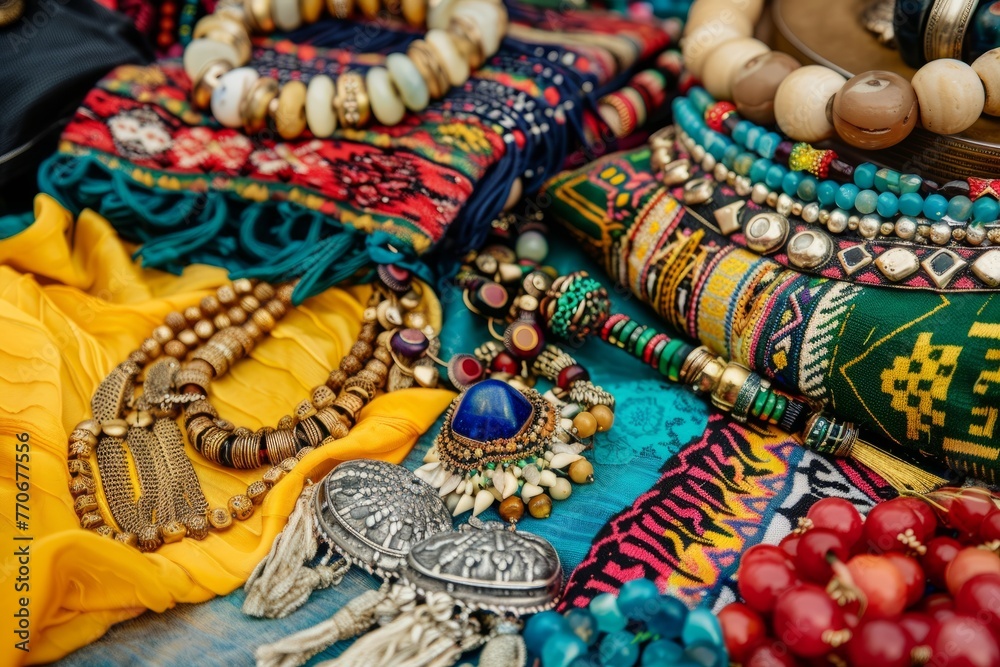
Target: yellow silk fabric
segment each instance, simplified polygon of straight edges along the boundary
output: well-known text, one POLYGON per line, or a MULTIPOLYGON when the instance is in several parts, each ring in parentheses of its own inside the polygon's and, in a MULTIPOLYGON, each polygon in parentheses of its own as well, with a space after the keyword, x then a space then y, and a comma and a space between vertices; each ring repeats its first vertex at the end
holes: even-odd
MULTIPOLYGON (((75 220, 50 197, 38 196, 35 205, 36 222, 20 234, 0 242, 0 518, 4 535, 0 553, 0 595, 3 617, 0 665, 52 661, 100 637, 110 625, 149 610, 162 611, 179 602, 197 603, 239 588, 282 528, 307 478, 316 482, 339 461, 368 457, 399 463, 454 397, 450 391, 417 388, 380 396, 369 405, 347 437, 311 453, 273 489, 251 518, 202 541, 186 539, 146 554, 82 529, 74 512, 66 463, 68 434, 78 422, 90 416, 89 401, 100 380, 161 323, 166 313, 193 305, 227 279, 222 269, 192 265, 180 277, 140 268, 108 223, 90 210, 75 220), (29 530, 19 531, 16 524, 15 454, 18 434, 26 433, 30 443, 29 530), (9 633, 19 597, 30 597, 30 654, 12 648, 18 639, 9 633), (18 564, 13 557, 14 546, 30 544, 30 591, 15 592, 18 564), (13 542, 13 536, 32 536, 31 542, 13 542)), ((222 417, 251 429, 273 424, 320 384, 355 340, 369 288, 330 289, 289 313, 251 355, 211 387, 211 399, 222 417)), ((189 446, 187 450, 211 507, 223 506, 265 471, 237 471, 211 465, 189 446)), ((440 323, 440 308, 427 288, 425 301, 435 324, 440 323)))

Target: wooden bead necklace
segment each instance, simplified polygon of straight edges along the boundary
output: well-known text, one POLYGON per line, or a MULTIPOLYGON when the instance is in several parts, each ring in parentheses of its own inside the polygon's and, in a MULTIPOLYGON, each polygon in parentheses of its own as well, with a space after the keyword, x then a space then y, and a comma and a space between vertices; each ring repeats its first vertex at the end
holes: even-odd
MULTIPOLYGON (((184 66, 192 82, 192 100, 196 107, 208 109, 222 125, 255 134, 271 126, 283 140, 295 139, 307 129, 317 138, 329 137, 338 127, 361 128, 373 118, 386 127, 400 123, 407 111, 420 112, 433 100, 444 96, 452 87, 462 85, 474 70, 497 52, 509 22, 504 4, 495 0, 452 0, 431 5, 425 0, 402 0, 382 6, 379 0, 359 0, 358 6, 365 18, 374 19, 384 11, 400 16, 411 25, 426 25, 429 29, 424 38, 411 42, 404 53, 392 53, 386 58, 385 67, 372 67, 364 74, 348 70, 335 81, 325 74, 315 75, 307 84, 294 79, 283 84, 246 66, 252 57, 251 34, 294 30, 304 23, 312 23, 322 15, 322 0, 223 0, 214 13, 200 20, 184 53, 184 66)), ((327 8, 333 17, 346 20, 352 13, 354 0, 327 0, 327 8)))

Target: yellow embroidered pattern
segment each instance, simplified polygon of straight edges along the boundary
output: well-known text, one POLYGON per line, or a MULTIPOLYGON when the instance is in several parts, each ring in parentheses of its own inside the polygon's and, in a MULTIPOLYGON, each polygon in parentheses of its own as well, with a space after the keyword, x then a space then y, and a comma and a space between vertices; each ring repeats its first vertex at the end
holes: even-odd
POLYGON ((881 374, 882 391, 891 396, 891 407, 905 414, 907 426, 907 437, 912 440, 918 439, 921 432, 930 433, 931 426, 943 426, 945 417, 944 403, 947 399, 948 390, 962 347, 954 345, 931 345, 932 333, 924 332, 919 335, 911 355, 895 357, 892 368, 883 370, 881 374))

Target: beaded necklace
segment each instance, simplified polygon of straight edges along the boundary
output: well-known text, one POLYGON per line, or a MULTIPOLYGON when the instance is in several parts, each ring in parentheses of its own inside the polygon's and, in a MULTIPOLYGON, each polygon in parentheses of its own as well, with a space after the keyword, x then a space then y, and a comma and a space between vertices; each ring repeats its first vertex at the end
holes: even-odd
MULTIPOLYGON (((405 53, 391 53, 383 67, 372 67, 363 74, 348 70, 335 81, 326 75, 313 76, 308 85, 294 79, 283 84, 246 66, 251 59, 251 34, 293 30, 320 17, 323 7, 322 1, 274 0, 234 0, 221 2, 215 12, 199 21, 184 52, 184 66, 193 83, 192 100, 198 108, 208 108, 222 125, 255 134, 272 126, 283 139, 292 140, 307 130, 320 139, 331 136, 337 127, 361 128, 373 118, 386 127, 400 123, 407 111, 418 112, 469 78, 471 69, 478 68, 497 51, 507 28, 507 11, 502 3, 491 0, 460 0, 429 5, 425 0, 405 0, 382 7, 379 0, 359 0, 358 5, 365 18, 375 19, 383 12, 402 16, 411 26, 425 24, 430 28, 424 38, 410 42, 405 53)), ((327 0, 330 15, 345 20, 353 10, 354 0, 327 0)))

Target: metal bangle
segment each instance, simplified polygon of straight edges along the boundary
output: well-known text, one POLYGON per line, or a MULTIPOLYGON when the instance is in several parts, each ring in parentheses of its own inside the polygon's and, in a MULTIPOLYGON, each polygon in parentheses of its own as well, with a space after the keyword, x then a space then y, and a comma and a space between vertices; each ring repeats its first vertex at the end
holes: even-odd
POLYGON ((935 0, 924 29, 923 38, 924 55, 927 61, 946 58, 961 59, 964 38, 978 0, 935 0))

